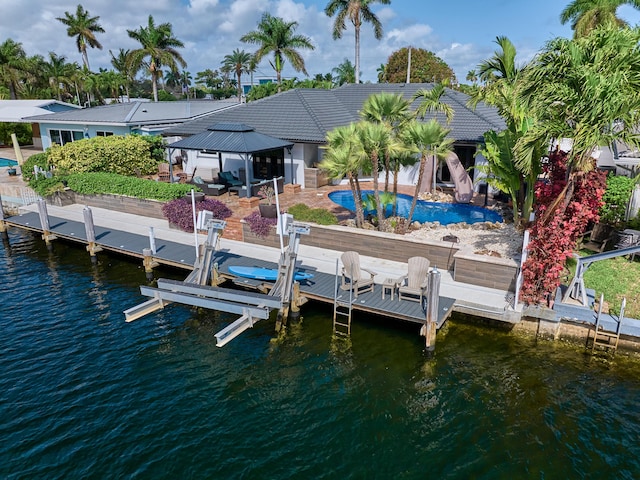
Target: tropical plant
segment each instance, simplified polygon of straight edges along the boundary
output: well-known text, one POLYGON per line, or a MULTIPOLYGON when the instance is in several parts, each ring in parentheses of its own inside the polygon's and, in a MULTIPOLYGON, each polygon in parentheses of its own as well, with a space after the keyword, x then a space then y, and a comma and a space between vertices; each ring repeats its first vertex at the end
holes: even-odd
MULTIPOLYGON (((448 81, 455 85, 455 73, 444 61, 433 53, 424 49, 411 47, 411 58, 410 83, 422 83, 441 82, 448 81)), ((392 53, 388 58, 385 70, 386 80, 389 83, 405 83, 407 76, 409 48, 405 47, 392 53)))
POLYGON ((355 68, 349 59, 345 58, 343 62, 333 69, 332 71, 335 75, 335 81, 337 85, 342 85, 346 83, 355 83, 355 68))
POLYGON ((627 22, 617 16, 617 11, 620 6, 627 5, 640 10, 640 0, 572 0, 570 4, 561 12, 560 19, 562 25, 571 21, 571 26, 574 31, 574 38, 588 35, 593 30, 601 26, 614 26, 619 27, 628 26, 627 22))
POLYGON ((333 38, 336 40, 342 37, 342 33, 346 30, 346 22, 347 18, 353 24, 355 33, 355 83, 360 83, 360 30, 363 22, 372 23, 374 30, 374 35, 376 39, 381 40, 383 33, 382 25, 376 14, 371 10, 371 6, 375 3, 386 5, 390 4, 390 0, 330 0, 325 9, 325 13, 330 17, 336 16, 333 28, 333 38))
MULTIPOLYGON (((445 158, 451 151, 453 140, 446 138, 450 131, 443 128, 434 118, 428 122, 424 122, 412 121, 403 129, 402 133, 404 140, 407 144, 412 145, 415 151, 419 154, 420 162, 415 190, 407 220, 405 226, 411 223, 417 202, 418 197, 423 180, 428 158, 432 155, 439 159, 445 158)), ((435 175, 434 168, 430 168, 431 175, 435 175)), ((427 179, 430 187, 432 179, 427 179)))
POLYGON ((376 70, 377 72, 378 83, 387 83, 386 66, 383 62, 376 70))
POLYGON ((244 51, 236 48, 232 53, 225 56, 222 63, 233 70, 236 75, 237 81, 238 97, 238 101, 241 102, 243 92, 242 88, 241 77, 243 73, 247 74, 251 72, 252 65, 254 64, 253 57, 250 53, 244 51))
POLYGON ((416 111, 416 115, 424 119, 427 112, 441 112, 445 115, 447 123, 449 123, 453 120, 454 112, 453 107, 447 103, 442 101, 442 98, 446 92, 445 87, 442 83, 437 83, 430 89, 420 89, 416 91, 411 100, 414 101, 420 99, 421 102, 416 111))
POLYGON ((82 55, 84 66, 90 71, 90 67, 87 52, 87 45, 93 48, 102 49, 102 46, 95 36, 96 33, 104 33, 104 30, 98 22, 100 16, 91 17, 88 12, 79 4, 76 9, 75 16, 69 12, 65 12, 64 17, 57 17, 58 20, 67 26, 67 35, 70 37, 76 37, 76 42, 78 50, 82 55))
POLYGON ((602 198, 602 205, 599 212, 600 222, 609 224, 615 226, 619 226, 625 219, 629 202, 635 186, 637 182, 635 179, 623 176, 613 175, 608 175, 606 182, 606 189, 602 198))
POLYGON ((255 211, 242 219, 248 224, 248 225, 252 233, 259 237, 265 238, 268 237, 273 227, 277 225, 277 218, 262 217, 259 211, 255 211))
POLYGON ((497 36, 495 42, 501 49, 495 51, 493 56, 478 65, 478 75, 481 80, 485 82, 489 82, 498 79, 504 79, 510 82, 514 81, 520 70, 516 63, 516 49, 512 42, 505 36, 497 36))
POLYGON ((111 63, 117 72, 122 76, 124 89, 128 100, 130 99, 130 86, 133 82, 135 78, 135 72, 128 63, 127 60, 130 50, 127 50, 120 48, 116 57, 110 49, 109 51, 111 58, 111 63))
POLYGON ((42 63, 41 75, 48 79, 49 84, 52 90, 58 99, 58 100, 62 101, 62 92, 65 87, 67 87, 73 83, 73 78, 79 67, 76 63, 69 63, 66 61, 66 57, 57 55, 53 52, 49 52, 49 60, 42 63))
POLYGON ((285 22, 282 18, 273 16, 268 13, 264 13, 258 25, 257 29, 246 34, 241 37, 242 42, 259 45, 258 50, 253 54, 256 64, 269 53, 273 53, 274 61, 270 63, 276 73, 277 83, 279 92, 282 81, 281 76, 285 59, 289 61, 294 69, 307 75, 304 60, 297 49, 304 49, 315 50, 314 46, 309 38, 303 35, 295 34, 298 22, 285 22))
POLYGON ((137 71, 144 67, 150 72, 154 101, 158 101, 158 92, 157 83, 162 67, 167 67, 171 70, 178 70, 178 65, 186 67, 187 63, 175 48, 184 47, 183 42, 173 36, 171 23, 164 23, 156 26, 153 17, 149 15, 147 27, 140 26, 138 30, 127 30, 129 37, 140 42, 141 48, 130 51, 128 58, 128 66, 137 71))
POLYGON ((364 163, 361 151, 357 148, 356 139, 356 127, 354 123, 349 125, 338 127, 332 130, 327 133, 327 142, 322 161, 319 166, 327 175, 331 180, 337 180, 347 177, 351 189, 355 204, 356 222, 356 226, 361 229, 364 225, 364 216, 362 204, 362 192, 359 181, 359 175, 361 172, 366 174, 370 166, 369 162, 364 163))
POLYGON ((21 43, 16 42, 9 38, 0 45, 0 81, 8 87, 10 99, 17 99, 20 81, 27 70, 27 58, 21 43))
POLYGON ((466 76, 466 80, 473 83, 475 85, 478 80, 478 76, 475 70, 469 70, 466 76))

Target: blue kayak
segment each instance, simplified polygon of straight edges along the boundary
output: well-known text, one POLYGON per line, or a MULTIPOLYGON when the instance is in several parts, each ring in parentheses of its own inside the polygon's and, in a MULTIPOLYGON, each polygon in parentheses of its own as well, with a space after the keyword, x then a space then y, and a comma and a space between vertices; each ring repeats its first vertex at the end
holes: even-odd
MULTIPOLYGON (((229 266, 229 271, 230 273, 241 277, 260 280, 273 281, 277 280, 278 273, 278 269, 272 269, 257 267, 233 266, 229 266)), ((306 280, 312 278, 313 274, 296 271, 294 279, 298 281, 306 280)))

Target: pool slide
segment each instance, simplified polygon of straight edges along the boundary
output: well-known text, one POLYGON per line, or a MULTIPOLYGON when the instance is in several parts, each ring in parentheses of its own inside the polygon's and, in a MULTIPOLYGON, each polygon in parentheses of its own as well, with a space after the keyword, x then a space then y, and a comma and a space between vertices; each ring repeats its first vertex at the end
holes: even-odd
POLYGON ((454 197, 457 203, 469 203, 472 199, 474 193, 472 180, 463 166, 455 153, 450 153, 445 159, 455 186, 454 197))

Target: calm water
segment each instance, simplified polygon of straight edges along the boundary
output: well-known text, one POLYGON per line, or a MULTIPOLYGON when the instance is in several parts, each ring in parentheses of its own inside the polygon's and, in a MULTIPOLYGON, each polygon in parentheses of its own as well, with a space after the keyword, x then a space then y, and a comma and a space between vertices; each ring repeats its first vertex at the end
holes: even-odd
MULTIPOLYGON (((423 223, 438 221, 441 225, 447 225, 455 223, 466 223, 470 224, 482 222, 502 222, 502 218, 496 211, 472 205, 452 203, 429 202, 418 199, 412 220, 423 223)), ((335 203, 351 211, 355 211, 355 204, 351 190, 339 190, 329 193, 329 198, 335 203)), ((396 194, 397 206, 397 215, 407 218, 409 213, 413 197, 405 194, 396 194)), ((363 199, 368 194, 373 194, 373 190, 362 190, 363 199)), ((389 205, 385 213, 391 215, 393 206, 389 205)))
POLYGON ((135 264, 102 255, 94 268, 83 249, 57 243, 53 254, 46 251, 41 240, 12 229, 10 247, 0 243, 0 479, 138 478, 143 479, 236 478, 256 479, 321 478, 331 479, 518 478, 640 478, 640 363, 620 355, 613 360, 590 360, 580 347, 543 343, 457 320, 438 339, 436 356, 429 360, 415 331, 367 318, 355 321, 351 343, 332 341, 330 309, 306 305, 303 322, 275 341, 272 321, 263 321, 221 350, 212 335, 229 321, 219 314, 176 307, 126 325, 121 311, 143 300, 138 290, 145 273, 135 264))

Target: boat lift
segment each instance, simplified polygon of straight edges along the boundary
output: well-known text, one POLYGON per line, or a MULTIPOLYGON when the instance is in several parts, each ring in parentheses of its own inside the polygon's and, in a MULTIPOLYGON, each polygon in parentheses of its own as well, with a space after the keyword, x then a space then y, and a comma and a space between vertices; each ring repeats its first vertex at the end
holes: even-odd
POLYGON ((582 306, 588 306, 587 295, 586 289, 584 283, 584 274, 591 264, 600 260, 604 260, 620 256, 636 254, 640 252, 640 245, 634 246, 588 256, 582 257, 575 255, 577 262, 575 276, 567 289, 561 301, 565 303, 571 298, 581 301, 582 306))
POLYGON ((250 292, 218 287, 219 280, 215 253, 218 249, 219 239, 227 222, 213 219, 211 212, 204 211, 199 214, 197 221, 198 229, 207 230, 207 238, 196 259, 193 270, 183 282, 164 279, 158 279, 157 287, 141 286, 141 293, 151 299, 124 311, 126 321, 130 322, 161 309, 173 302, 242 315, 240 317, 215 335, 217 346, 221 347, 255 324, 259 320, 269 318, 271 309, 278 309, 277 330, 279 330, 298 300, 292 301, 294 286, 294 276, 297 253, 300 242, 300 235, 309 233, 309 226, 295 223, 292 216, 286 214, 283 224, 278 226, 284 234, 289 234, 289 244, 287 250, 282 249, 278 269, 277 279, 268 294, 250 292))

